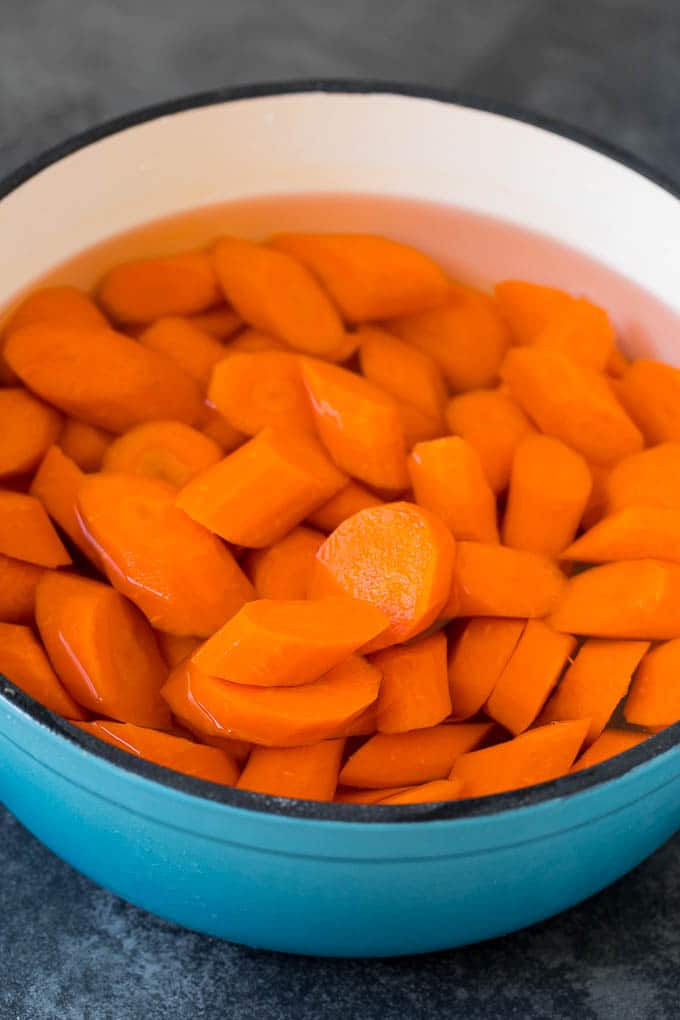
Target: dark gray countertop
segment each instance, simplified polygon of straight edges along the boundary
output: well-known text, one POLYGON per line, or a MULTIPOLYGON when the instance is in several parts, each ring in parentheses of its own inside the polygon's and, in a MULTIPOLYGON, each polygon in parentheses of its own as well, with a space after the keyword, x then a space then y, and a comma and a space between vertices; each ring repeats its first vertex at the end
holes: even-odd
MULTIPOLYGON (((676 179, 680 179, 680 11, 674 0, 258 0, 95 0, 0 0, 0 176, 44 148, 103 119, 172 96, 236 83, 316 76, 370 77, 450 87, 510 101, 561 118, 624 146, 676 179)), ((0 1020, 180 1020, 213 1017, 223 1020, 308 1020, 460 1017, 466 1020, 577 1018, 581 1020, 663 1020, 680 1016, 680 838, 676 838, 633 874, 580 907, 528 931, 487 944, 426 957, 379 961, 334 961, 288 957, 242 949, 171 927, 103 892, 53 856, 0 809, 0 1020)))

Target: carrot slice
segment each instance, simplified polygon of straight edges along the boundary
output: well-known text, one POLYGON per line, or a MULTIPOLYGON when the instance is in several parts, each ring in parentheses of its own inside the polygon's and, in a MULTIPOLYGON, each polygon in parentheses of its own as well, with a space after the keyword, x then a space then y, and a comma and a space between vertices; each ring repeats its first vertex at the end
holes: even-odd
POLYGON ((41 288, 30 293, 17 307, 5 323, 3 328, 5 335, 24 326, 40 322, 47 322, 65 325, 80 326, 88 328, 106 327, 108 323, 105 317, 92 300, 82 291, 75 287, 62 285, 41 288))
POLYGON ((473 447, 460 437, 450 436, 417 444, 408 459, 408 467, 416 502, 439 516, 457 539, 490 542, 498 541, 495 496, 485 476, 478 456, 473 447))
POLYGON ((156 631, 155 636, 160 651, 169 669, 173 669, 192 654, 202 643, 201 638, 189 635, 178 635, 166 633, 162 631, 156 631))
POLYGON ((550 556, 557 556, 573 541, 592 489, 592 478, 587 461, 558 439, 541 435, 530 435, 518 445, 513 462, 506 511, 503 524, 503 542, 510 547, 532 551, 550 556))
POLYGON ((41 502, 33 496, 22 493, 0 490, 0 552, 6 556, 45 567, 55 567, 71 564, 71 558, 59 538, 49 519, 41 502))
POLYGON ((84 472, 94 472, 100 469, 105 453, 113 438, 111 434, 92 425, 69 418, 65 423, 58 440, 58 444, 64 453, 84 472))
MULTIPOLYGON (((584 509, 581 521, 582 527, 589 528, 599 521, 601 517, 605 514, 607 509, 609 476, 615 468, 609 468, 590 464, 589 468, 592 481, 592 486, 589 498, 584 509)), ((621 464, 628 458, 624 458, 621 464)))
POLYGON ((408 344, 383 329, 375 327, 362 327, 357 332, 361 370, 365 377, 390 394, 399 401, 414 406, 424 415, 434 420, 435 426, 443 427, 443 412, 447 394, 447 388, 440 368, 430 356, 408 344))
POLYGON ((191 319, 178 316, 169 316, 157 320, 140 334, 139 340, 142 345, 170 359, 205 390, 208 385, 213 368, 225 357, 225 348, 212 336, 199 326, 191 319))
POLYGON ((385 237, 367 234, 279 234, 269 242, 278 249, 295 257, 317 277, 329 293, 347 321, 358 322, 383 319, 433 307, 442 303, 448 295, 448 281, 442 269, 424 253, 410 246, 385 237))
POLYGON ((626 730, 611 728, 605 730, 580 756, 572 767, 570 772, 575 772, 596 765, 638 745, 648 738, 649 734, 626 730))
POLYGON ((668 441, 680 441, 680 371, 672 366, 661 362, 645 359, 638 359, 631 364, 618 383, 617 394, 624 405, 650 444, 668 441))
POLYGON ((453 648, 448 667, 448 677, 453 719, 464 720, 475 715, 489 698, 512 655, 526 626, 525 620, 482 618, 470 619, 453 648))
POLYGON ((47 449, 55 442, 62 426, 62 419, 59 413, 22 388, 0 389, 0 479, 32 471, 39 462, 47 449))
POLYGON ((335 803, 371 804, 375 804, 385 800, 386 798, 409 790, 410 787, 394 787, 376 790, 358 789, 354 789, 347 787, 338 787, 334 799, 335 803))
POLYGON ((248 437, 243 433, 235 429, 210 404, 204 403, 196 427, 200 429, 204 435, 218 444, 224 453, 230 453, 244 443, 248 437))
POLYGON ((259 747, 254 748, 237 783, 239 788, 275 796, 320 801, 333 801, 344 743, 342 739, 323 741, 308 746, 287 748, 259 747))
POLYGON ((83 530, 76 511, 78 493, 85 476, 78 466, 57 446, 53 446, 47 452, 33 479, 29 493, 40 501, 49 515, 84 554, 97 566, 96 552, 83 530))
POLYGON ((447 641, 442 631, 408 644, 385 649, 373 656, 372 661, 382 672, 382 681, 377 706, 377 729, 384 733, 397 733, 433 726, 443 721, 450 714, 451 708, 447 671, 447 641))
POLYGON ((221 297, 211 256, 203 252, 189 252, 167 256, 132 260, 115 265, 104 277, 97 290, 98 299, 112 319, 122 322, 145 323, 167 316, 181 316, 204 311, 217 303, 221 297))
POLYGON ((178 634, 206 637, 214 632, 252 596, 252 587, 227 548, 214 536, 174 506, 175 489, 159 480, 132 475, 112 473, 90 476, 83 483, 78 494, 78 512, 86 534, 96 547, 106 574, 113 586, 137 605, 157 629, 178 634))
POLYGON ((192 315, 189 320, 192 324, 220 341, 226 341, 239 330, 243 323, 239 316, 229 306, 225 305, 220 307, 192 315))
POLYGON ((169 724, 169 713, 159 693, 167 671, 156 645, 153 633, 145 619, 129 602, 107 585, 73 575, 49 572, 39 582, 36 593, 36 618, 39 631, 55 671, 71 696, 80 704, 94 713, 104 714, 120 721, 161 728, 169 724))
POLYGON ((464 784, 458 780, 436 780, 431 782, 412 787, 380 799, 379 804, 389 805, 441 802, 459 799, 464 784))
POLYGON ((550 324, 569 315, 575 303, 575 299, 565 291, 555 288, 519 280, 508 280, 498 283, 494 288, 494 293, 504 319, 509 323, 515 342, 522 344, 533 344, 550 324))
POLYGON ((607 367, 614 350, 615 337, 613 327, 605 310, 583 298, 574 300, 570 308, 549 321, 534 340, 537 345, 559 351, 579 362, 599 371, 604 371, 607 367))
POLYGON ((632 505, 641 504, 674 508, 680 511, 680 443, 667 442, 622 459, 611 470, 605 480, 606 506, 610 513, 632 505))
POLYGON ((446 420, 451 431, 464 439, 476 450, 488 481, 494 492, 498 493, 505 489, 509 481, 514 453, 520 442, 534 431, 533 426, 516 401, 508 394, 499 389, 491 390, 479 389, 455 396, 446 404, 446 420))
POLYGON ((649 642, 635 641, 611 641, 590 639, 583 644, 556 691, 548 702, 540 717, 540 723, 579 718, 590 720, 586 740, 587 745, 596 740, 605 728, 619 703, 626 694, 630 685, 632 676, 649 647, 649 642))
POLYGON ((214 368, 208 391, 208 399, 233 427, 249 435, 254 435, 266 426, 294 430, 314 432, 314 418, 309 398, 302 377, 299 360, 295 355, 281 351, 239 352, 225 358, 214 368))
POLYGON ((392 644, 403 642, 422 632, 436 619, 450 592, 456 543, 446 527, 435 515, 410 503, 398 502, 361 511, 341 524, 326 540, 317 554, 317 563, 310 582, 310 597, 317 598, 335 594, 344 594, 367 601, 381 609, 390 619, 390 627, 366 647, 365 651, 377 651, 392 644))
POLYGON ((301 600, 306 598, 317 551, 323 543, 325 536, 320 532, 299 525, 282 539, 265 549, 252 551, 247 554, 243 564, 245 569, 253 584, 257 596, 261 599, 301 600))
POLYGON ((316 360, 306 358, 301 360, 303 379, 309 394, 320 438, 334 460, 343 471, 379 489, 398 491, 408 487, 405 441, 397 403, 371 382, 345 369, 316 360))
POLYGON ((378 498, 357 482, 351 481, 320 507, 309 515, 307 519, 308 523, 324 532, 331 532, 347 519, 361 510, 383 505, 383 501, 378 498))
POLYGON ((46 568, 44 568, 0 554, 0 621, 8 623, 27 623, 32 622, 35 604, 35 589, 46 568))
POLYGON ((192 662, 205 673, 239 684, 273 687, 305 684, 317 679, 385 629, 389 620, 380 610, 366 602, 348 598, 332 598, 316 601, 260 599, 247 604, 192 655, 192 662))
POLYGON ((243 765, 247 760, 254 746, 252 743, 227 737, 214 737, 198 733, 194 735, 203 743, 207 745, 224 751, 240 765, 243 765))
POLYGON ((229 356, 233 353, 242 352, 281 351, 291 353, 292 348, 277 336, 258 330, 250 328, 246 328, 230 341, 224 352, 225 356, 229 356))
POLYGON ((680 562, 680 509, 658 506, 630 505, 604 518, 561 553, 564 559, 590 563, 601 563, 615 560, 658 559, 680 562))
POLYGON ((405 441, 406 449, 410 451, 416 443, 428 441, 443 436, 446 432, 446 428, 442 420, 433 418, 425 414, 418 408, 411 404, 401 403, 399 407, 399 415, 405 441))
MULTIPOLYGON (((459 542, 457 548, 454 589, 451 601, 460 616, 493 616, 517 618, 542 617, 556 608, 562 594, 565 583, 564 576, 552 560, 542 555, 528 551, 511 549, 499 545, 470 542, 459 542)), ((446 606, 443 615, 453 615, 446 606)))
POLYGON ((570 578, 549 622, 557 630, 592 636, 649 640, 661 640, 680 637, 680 566, 651 559, 641 559, 607 564, 587 570, 570 578))
POLYGON ((66 690, 52 669, 42 646, 29 627, 1 622, 0 627, 0 673, 45 707, 69 720, 86 719, 87 715, 66 690))
POLYGON ((409 786, 447 777, 459 756, 477 746, 486 738, 493 728, 493 723, 458 723, 434 726, 405 733, 389 734, 376 734, 350 756, 340 773, 340 782, 344 785, 363 788, 380 788, 392 786, 409 786))
POLYGON ((161 480, 179 488, 201 472, 222 460, 223 451, 216 442, 190 426, 178 421, 160 420, 141 424, 117 438, 110 445, 103 459, 103 470, 133 474, 161 480))
POLYGON ((624 714, 628 723, 650 727, 665 727, 680 720, 680 684, 678 680, 680 668, 680 640, 675 639, 667 642, 655 648, 644 657, 630 691, 624 707, 624 714))
POLYGON ((377 730, 377 702, 373 702, 356 717, 338 727, 332 736, 339 737, 361 737, 373 735, 377 730))

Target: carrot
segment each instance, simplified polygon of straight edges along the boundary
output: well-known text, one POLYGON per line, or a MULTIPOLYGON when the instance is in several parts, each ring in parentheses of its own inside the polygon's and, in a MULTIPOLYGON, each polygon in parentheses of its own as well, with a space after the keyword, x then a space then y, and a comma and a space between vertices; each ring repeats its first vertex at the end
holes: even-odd
POLYGON ((97 298, 113 321, 128 323, 145 323, 168 316, 182 316, 204 311, 220 301, 220 293, 212 260, 209 254, 202 252, 189 252, 180 254, 151 258, 136 259, 118 264, 108 271, 97 288, 97 298))
POLYGON ((144 423, 133 428, 113 441, 104 456, 103 469, 107 471, 123 472, 161 480, 179 488, 201 472, 222 460, 223 451, 216 442, 195 429, 181 422, 169 420, 160 420, 144 423))
POLYGON ((225 348, 213 337, 194 323, 191 319, 177 316, 171 316, 158 319, 141 333, 139 340, 142 345, 170 359, 185 373, 197 382, 203 390, 207 387, 213 369, 225 356, 225 348))
POLYGON ((31 623, 33 618, 35 603, 35 590, 45 568, 0 554, 0 621, 8 623, 31 623))
POLYGON ((599 637, 628 638, 643 640, 661 640, 680 637, 680 566, 651 559, 611 562, 570 577, 549 622, 556 630, 599 637))
POLYGON ((410 451, 416 443, 428 441, 443 436, 447 430, 442 421, 433 418, 425 414, 412 404, 400 403, 399 408, 399 416, 407 450, 410 451))
POLYGON ((579 538, 561 554, 564 559, 590 563, 600 563, 614 560, 659 559, 680 562, 680 509, 660 506, 631 505, 605 517, 579 538))
POLYGON ((576 299, 564 291, 555 288, 519 280, 508 280, 498 283, 494 288, 494 293, 504 319, 509 323, 515 342, 521 344, 533 344, 550 324, 570 314, 576 299))
POLYGON ((384 630, 388 623, 387 617, 378 609, 366 602, 341 597, 316 601, 260 599, 246 604, 192 655, 192 662, 202 671, 214 677, 220 677, 233 683, 268 687, 299 685, 316 680, 384 630))
POLYGON ((486 705, 486 713, 515 735, 524 731, 534 722, 556 683, 576 643, 574 637, 556 632, 539 620, 532 619, 528 621, 514 651, 500 676, 486 705))
POLYGON ((377 706, 377 729, 383 733, 397 733, 437 725, 450 715, 451 707, 447 671, 447 641, 442 631, 408 644, 385 649, 374 656, 371 661, 382 671, 382 680, 377 706))
POLYGON ((299 360, 295 355, 281 351, 239 352, 225 358, 213 369, 207 396, 220 414, 237 430, 252 436, 266 426, 314 433, 314 417, 302 376, 299 360))
POLYGON ((534 431, 533 426, 516 401, 508 394, 499 389, 492 390, 478 389, 453 397, 446 406, 446 420, 451 431, 464 439, 476 450, 489 484, 495 493, 501 492, 508 484, 515 451, 520 442, 534 431))
POLYGON ((310 597, 317 598, 335 594, 344 594, 367 601, 381 609, 390 619, 390 627, 366 647, 365 651, 377 651, 392 644, 403 642, 422 632, 436 619, 450 593, 455 549, 455 543, 446 527, 435 515, 410 503, 398 502, 360 511, 342 524, 325 540, 317 555, 317 561, 310 583, 310 597))
POLYGON ((363 375, 400 402, 413 406, 443 431, 443 414, 447 393, 447 388, 440 368, 430 356, 408 344, 383 329, 365 326, 358 330, 360 364, 363 375))
POLYGON ((180 492, 176 504, 197 522, 234 544, 261 548, 279 540, 344 486, 347 479, 328 458, 319 443, 313 438, 302 433, 277 430, 267 427, 220 462, 192 479, 180 492))
POLYGON ((447 777, 459 756, 477 746, 485 739, 493 728, 493 723, 463 723, 438 725, 405 733, 387 734, 376 734, 351 755, 340 772, 340 782, 344 785, 363 788, 380 788, 394 786, 409 786, 447 777))
POLYGON ((250 241, 229 237, 219 241, 214 250, 214 262, 221 287, 228 300, 243 320, 258 330, 274 334, 296 350, 340 360, 346 355, 347 345, 344 329, 340 318, 328 297, 312 275, 295 259, 284 253, 250 241))
POLYGON ((344 741, 340 739, 323 741, 308 746, 283 748, 265 747, 254 748, 237 783, 239 788, 275 796, 320 801, 332 801, 336 787, 344 741))
POLYGON ((459 799, 464 785, 458 780, 437 780, 423 784, 389 795, 378 802, 379 804, 392 805, 440 802, 459 799))
POLYGON ((334 799, 335 803, 370 804, 376 804, 395 794, 408 791, 410 787, 394 787, 377 790, 355 789, 347 787, 338 787, 334 799))
POLYGON ((104 430, 69 417, 65 423, 58 439, 58 445, 67 457, 71 459, 83 472, 94 472, 100 469, 105 453, 114 437, 104 430))
POLYGON ((189 320, 193 325, 221 341, 226 341, 236 333, 243 324, 239 316, 230 308, 226 304, 213 309, 190 316, 189 320))
POLYGON ((225 356, 229 356, 233 353, 241 352, 282 351, 292 353, 292 348, 282 340, 274 335, 250 328, 246 328, 230 341, 224 350, 225 356))
MULTIPOLYGON (((542 617, 557 607, 565 584, 564 576, 552 560, 539 554, 523 550, 516 550, 493 544, 459 542, 457 548, 455 571, 456 585, 451 599, 460 616, 484 616, 520 618, 542 617)), ((444 615, 453 615, 445 606, 444 615)))
POLYGON ((37 323, 13 332, 6 343, 5 357, 17 374, 31 390, 68 414, 89 424, 118 433, 144 421, 173 417, 190 424, 199 417, 201 406, 197 385, 171 361, 122 334, 110 329, 93 329, 37 323))
POLYGON ((543 432, 561 440, 595 464, 606 466, 629 454, 639 451, 644 443, 641 433, 616 399, 604 376, 558 351, 543 347, 518 347, 509 351, 503 364, 502 375, 510 387, 512 395, 543 432))
POLYGON ((612 728, 604 731, 580 756, 570 771, 575 772, 595 765, 636 746, 648 738, 649 734, 612 728))
POLYGON ((348 322, 362 322, 383 319, 431 308, 445 302, 448 292, 448 281, 442 269, 430 258, 413 247, 385 237, 367 234, 298 234, 279 234, 269 242, 279 250, 286 252, 301 262, 320 280, 348 322))
POLYGON ((503 524, 503 541, 508 546, 556 557, 573 541, 592 489, 592 477, 585 459, 559 440, 548 436, 530 435, 517 446, 513 462, 506 511, 503 524))
POLYGON ((216 409, 206 402, 203 406, 200 416, 196 425, 206 437, 217 443, 225 454, 230 453, 244 443, 248 437, 243 433, 233 428, 216 409))
POLYGON ((629 506, 643 503, 649 506, 661 506, 680 510, 680 443, 665 442, 639 453, 634 454, 619 461, 611 470, 606 479, 605 488, 607 509, 610 513, 629 506))
POLYGON ((78 493, 78 512, 86 533, 97 548, 106 575, 115 588, 137 605, 157 629, 180 635, 208 636, 214 632, 252 596, 252 587, 227 548, 213 535, 174 506, 175 489, 163 482, 135 475, 108 473, 86 477, 78 493))
POLYGON ((627 722, 637 725, 651 727, 665 727, 680 720, 680 685, 678 681, 680 665, 680 640, 676 639, 667 642, 655 648, 644 657, 634 680, 624 707, 624 714, 627 722))
POLYGON ((371 493, 357 482, 351 481, 320 507, 309 515, 307 519, 308 523, 325 532, 330 532, 350 517, 361 510, 382 505, 383 501, 371 493))
POLYGON ((20 388, 0 389, 0 479, 32 471, 40 461, 46 451, 56 440, 62 426, 62 419, 60 414, 24 389, 20 388))
POLYGON ((605 310, 583 298, 574 300, 570 307, 548 322, 538 334, 534 341, 537 345, 559 351, 579 362, 599 371, 605 370, 615 349, 614 344, 615 339, 613 327, 605 310))
POLYGON ((271 599, 300 600, 306 598, 307 592, 316 554, 325 537, 322 533, 306 527, 298 526, 291 531, 283 538, 265 549, 248 552, 244 561, 244 567, 253 584, 257 597, 261 599, 271 599))
POLYGON ((106 318, 91 299, 82 291, 75 287, 62 285, 45 287, 31 292, 15 309, 5 323, 3 329, 5 336, 22 327, 42 322, 46 322, 61 325, 89 328, 107 327, 108 323, 106 318))
POLYGON ((470 619, 454 646, 449 660, 448 677, 453 719, 464 720, 476 715, 490 696, 517 646, 526 624, 523 620, 483 618, 470 619))
POLYGON ((58 446, 52 446, 47 452, 33 479, 29 493, 40 501, 49 515, 83 553, 97 565, 96 553, 83 530, 76 511, 77 497, 85 475, 71 459, 66 456, 58 446))
POLYGON ((251 742, 238 740, 227 737, 213 737, 199 733, 195 735, 201 742, 207 745, 224 751, 240 765, 243 765, 247 760, 254 746, 251 742))
MULTIPOLYGON (((613 468, 608 468, 591 464, 589 466, 592 482, 590 495, 583 512, 581 526, 585 528, 590 528, 606 513, 608 498, 609 477, 618 465, 613 468)), ((623 463, 629 458, 625 458, 618 463, 623 463)))
POLYGON ((22 493, 0 490, 0 553, 15 559, 45 567, 55 567, 71 564, 71 559, 53 527, 41 502, 33 496, 22 493))
POLYGON ((87 719, 87 715, 66 690, 52 669, 42 646, 29 627, 2 622, 0 626, 0 673, 38 702, 50 710, 67 719, 87 719))
POLYGON ((433 309, 390 321, 387 327, 405 341, 412 344, 429 355, 440 367, 450 387, 457 393, 494 385, 498 379, 501 365, 510 341, 509 333, 492 302, 473 292, 460 291, 451 295, 447 303, 433 309))
POLYGON ((672 441, 680 441, 680 370, 670 365, 649 359, 638 359, 631 364, 618 382, 617 395, 650 444, 672 441))
POLYGON ((473 447, 460 437, 450 436, 415 445, 407 461, 416 502, 439 516, 457 539, 485 542, 498 542, 495 496, 485 476, 478 456, 473 447))
POLYGON ((616 379, 620 379, 624 375, 630 364, 629 359, 620 351, 614 347, 609 357, 606 367, 606 373, 616 379))
POLYGON ((192 654, 203 643, 199 637, 188 635, 178 635, 166 633, 162 631, 156 631, 155 636, 160 651, 169 669, 173 669, 192 654))
POLYGON ((589 719, 589 727, 585 743, 590 744, 600 736, 622 698, 626 695, 632 676, 649 647, 649 642, 637 641, 612 641, 589 639, 583 644, 556 691, 548 702, 540 718, 541 723, 572 719, 589 719))
POLYGON ((36 621, 54 670, 70 695, 81 705, 91 711, 120 721, 160 728, 169 725, 169 713, 159 693, 167 671, 156 645, 152 630, 137 609, 106 584, 69 574, 49 572, 39 582, 36 592, 36 621))
POLYGON ((358 716, 343 724, 335 730, 333 736, 338 737, 361 737, 373 735, 377 730, 377 700, 362 711, 358 716))

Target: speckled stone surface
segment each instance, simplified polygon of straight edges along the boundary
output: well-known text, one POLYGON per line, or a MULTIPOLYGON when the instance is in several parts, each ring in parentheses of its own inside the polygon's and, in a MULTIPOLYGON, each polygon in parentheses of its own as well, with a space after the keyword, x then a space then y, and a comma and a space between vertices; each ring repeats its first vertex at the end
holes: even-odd
MULTIPOLYGON (((680 178, 680 14, 675 0, 290 0, 191 0, 0 0, 0 175, 73 132, 138 106, 220 85, 316 76, 370 77, 450 87, 511 101, 570 122, 624 146, 676 179, 680 178)), ((199 1020, 289 1020, 464 1018, 468 1020, 562 1020, 669 1020, 680 1016, 680 837, 674 840, 628 877, 594 899, 550 922, 492 943, 426 957, 379 961, 336 961, 294 958, 242 949, 178 929, 129 906, 94 886, 49 853, 0 807, 0 1020, 199 1020)))

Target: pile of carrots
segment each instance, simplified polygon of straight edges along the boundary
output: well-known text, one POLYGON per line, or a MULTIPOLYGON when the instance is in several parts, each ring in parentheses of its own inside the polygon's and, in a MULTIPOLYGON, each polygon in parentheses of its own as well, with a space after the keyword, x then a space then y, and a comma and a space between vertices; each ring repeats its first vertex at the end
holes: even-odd
POLYGON ((680 719, 680 371, 660 362, 624 358, 606 311, 582 297, 525 281, 502 281, 491 296, 453 281, 424 253, 386 238, 364 235, 289 234, 256 243, 227 236, 203 251, 126 262, 110 269, 91 296, 68 285, 37 289, 9 311, 0 338, 0 672, 56 714, 120 749, 193 776, 257 792, 326 802, 402 804, 476 797, 547 781, 615 755, 680 719))

